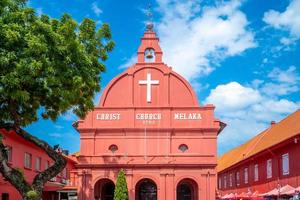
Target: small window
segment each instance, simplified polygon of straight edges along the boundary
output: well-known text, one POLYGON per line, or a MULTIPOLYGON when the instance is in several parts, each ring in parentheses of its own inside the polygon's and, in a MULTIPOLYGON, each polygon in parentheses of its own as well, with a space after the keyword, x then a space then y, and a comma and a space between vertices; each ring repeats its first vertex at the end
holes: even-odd
POLYGON ((10 146, 6 146, 7 154, 8 158, 8 162, 12 162, 12 147, 10 146))
POLYGON ((258 169, 258 164, 255 164, 254 167, 254 181, 258 181, 259 177, 257 176, 259 176, 258 169))
POLYGON ((236 172, 236 185, 239 186, 240 184, 240 173, 238 172, 236 172))
POLYGON ((289 155, 288 153, 283 155, 282 156, 282 174, 284 175, 288 175, 289 173, 289 155))
POLYGON ((225 175, 224 177, 224 189, 226 189, 227 185, 227 179, 225 175))
POLYGON ((41 157, 37 157, 36 159, 36 163, 35 168, 37 171, 41 171, 41 159, 42 161, 41 157))
POLYGON ((9 194, 7 193, 2 193, 1 197, 2 195, 2 198, 0 199, 5 200, 9 200, 9 194))
POLYGON ((47 160, 45 164, 45 169, 48 169, 50 166, 50 162, 47 160))
POLYGON ((233 186, 232 181, 232 174, 230 174, 229 179, 229 186, 232 187, 233 186))
POLYGON ((219 178, 219 189, 221 189, 222 185, 222 180, 220 176, 219 178))
POLYGON ((29 153, 25 153, 24 158, 24 166, 27 168, 32 168, 32 155, 29 153))
POLYGON ((271 178, 272 176, 272 159, 268 159, 267 162, 267 178, 271 178))
POLYGON ((186 152, 188 150, 188 146, 186 144, 183 144, 179 145, 178 149, 182 152, 186 152))
POLYGON ((118 150, 118 146, 114 144, 109 146, 109 150, 113 153, 114 153, 118 150))
POLYGON ((248 168, 245 168, 244 171, 244 183, 247 184, 248 182, 248 168))

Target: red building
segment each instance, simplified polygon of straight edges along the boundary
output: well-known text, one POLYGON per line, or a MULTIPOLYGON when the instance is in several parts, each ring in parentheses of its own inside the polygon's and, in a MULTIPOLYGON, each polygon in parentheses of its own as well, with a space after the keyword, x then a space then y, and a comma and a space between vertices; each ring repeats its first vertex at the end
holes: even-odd
POLYGON ((294 187, 300 186, 300 110, 296 111, 278 123, 272 122, 270 127, 242 145, 222 155, 218 160, 218 187, 221 195, 232 193, 252 193, 256 191, 261 194, 265 193, 275 188, 279 188, 287 184, 294 187))
POLYGON ((104 90, 99 103, 83 120, 79 120, 77 128, 80 134, 80 150, 76 167, 78 180, 78 200, 112 200, 118 172, 122 167, 125 171, 130 200, 176 200, 215 200, 216 182, 217 149, 216 144, 217 136, 224 127, 223 123, 214 117, 214 105, 200 105, 192 87, 184 78, 175 72, 162 61, 163 53, 159 45, 159 40, 151 26, 148 26, 137 52, 137 62, 113 79, 104 90))
MULTIPOLYGON (((45 169, 52 165, 54 161, 41 149, 35 145, 25 140, 20 136, 13 131, 8 131, 5 129, 0 129, 0 133, 4 138, 3 142, 8 148, 8 156, 9 164, 13 167, 19 168, 24 172, 24 176, 28 182, 32 182, 34 177, 36 173, 45 169)), ((64 156, 67 160, 67 164, 65 169, 58 175, 50 181, 46 183, 43 194, 43 200, 55 200, 59 198, 59 196, 64 197, 68 195, 76 195, 76 188, 72 187, 74 179, 73 177, 70 177, 70 171, 74 169, 74 164, 77 162, 69 156, 64 156)), ((0 173, 0 200, 20 200, 22 199, 17 190, 9 183, 3 179, 2 175, 0 173)))

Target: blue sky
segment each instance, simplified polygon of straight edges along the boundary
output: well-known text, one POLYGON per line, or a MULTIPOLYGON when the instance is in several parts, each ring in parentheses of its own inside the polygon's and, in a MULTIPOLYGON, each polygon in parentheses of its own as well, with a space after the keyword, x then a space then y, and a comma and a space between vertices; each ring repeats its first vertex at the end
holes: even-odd
MULTIPOLYGON (((212 103, 216 105, 216 116, 229 125, 220 135, 218 141, 218 153, 221 154, 242 143, 268 127, 272 120, 279 121, 299 108, 300 102, 300 41, 300 0, 267 0, 263 1, 255 0, 204 1, 162 0, 141 1, 131 0, 122 1, 118 0, 71 0, 30 0, 28 5, 35 8, 38 14, 44 13, 58 19, 63 13, 69 13, 79 22, 85 17, 95 20, 99 27, 104 21, 110 24, 116 46, 106 63, 107 68, 106 73, 102 74, 102 89, 114 77, 135 61, 135 53, 140 43, 140 39, 145 29, 145 10, 150 2, 153 8, 155 30, 160 38, 160 43, 164 53, 163 61, 184 76, 193 86, 201 104, 212 103)), ((71 125, 77 118, 71 113, 67 113, 55 122, 41 120, 25 128, 31 133, 38 136, 53 145, 58 143, 64 148, 74 152, 79 150, 79 135, 71 125)), ((99 99, 99 93, 95 97, 95 104, 99 99)))

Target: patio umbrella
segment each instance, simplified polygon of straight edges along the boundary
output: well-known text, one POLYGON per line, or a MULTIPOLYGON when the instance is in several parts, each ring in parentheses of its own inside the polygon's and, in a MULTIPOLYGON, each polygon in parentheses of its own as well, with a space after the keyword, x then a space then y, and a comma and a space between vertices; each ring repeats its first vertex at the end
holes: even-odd
POLYGON ((264 198, 259 196, 259 194, 257 190, 251 194, 249 199, 254 200, 264 200, 264 198))
POLYGON ((232 193, 231 193, 227 195, 226 199, 235 199, 237 197, 232 193))
POLYGON ((291 195, 295 194, 296 190, 297 191, 299 192, 300 190, 300 186, 298 187, 284 193, 287 195, 291 195))
POLYGON ((249 195, 246 194, 248 193, 243 192, 237 195, 238 200, 239 199, 242 198, 243 199, 247 199, 248 198, 249 200, 249 195))
POLYGON ((295 188, 289 185, 286 185, 280 188, 281 189, 276 188, 266 193, 260 195, 263 196, 276 196, 284 194, 286 194, 286 192, 288 192, 295 189, 295 188))
POLYGON ((220 198, 222 199, 226 199, 228 195, 229 194, 225 194, 225 195, 220 198))

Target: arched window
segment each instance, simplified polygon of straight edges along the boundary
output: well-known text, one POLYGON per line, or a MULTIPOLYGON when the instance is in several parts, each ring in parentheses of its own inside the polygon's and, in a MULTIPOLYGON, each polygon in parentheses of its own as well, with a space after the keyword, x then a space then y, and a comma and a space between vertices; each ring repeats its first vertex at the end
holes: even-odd
POLYGON ((113 144, 109 146, 109 150, 113 153, 114 153, 118 150, 118 146, 114 144, 113 144))
POLYGON ((155 61, 155 53, 154 49, 149 48, 145 50, 145 61, 146 63, 150 63, 155 61))
POLYGON ((136 200, 157 200, 157 186, 154 181, 151 180, 146 178, 141 180, 137 183, 135 188, 136 194, 136 200))
POLYGON ((182 152, 184 152, 188 150, 188 146, 186 144, 183 144, 179 145, 178 149, 182 152))

